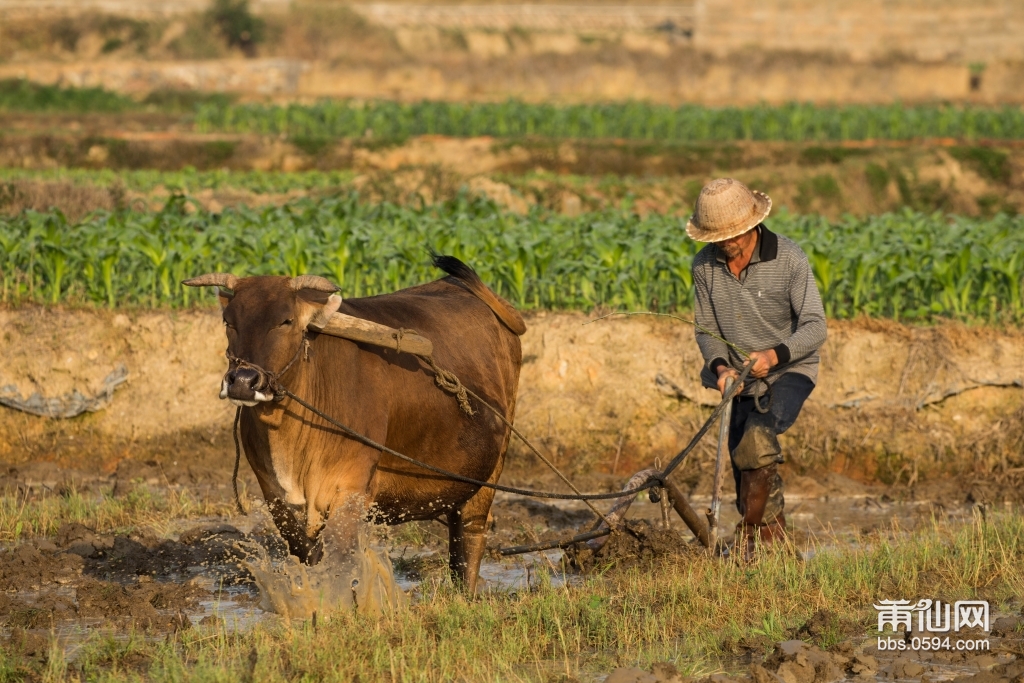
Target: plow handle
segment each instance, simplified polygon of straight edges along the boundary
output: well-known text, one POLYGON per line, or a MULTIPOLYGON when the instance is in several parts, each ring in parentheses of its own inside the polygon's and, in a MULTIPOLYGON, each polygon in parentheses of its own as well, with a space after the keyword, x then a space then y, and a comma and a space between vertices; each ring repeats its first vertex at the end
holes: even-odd
MULTIPOLYGON (((721 503, 721 496, 726 470, 726 462, 729 458, 728 440, 731 421, 732 401, 723 410, 720 422, 717 453, 711 504, 707 511, 709 542, 708 546, 713 552, 717 544, 718 536, 718 525, 721 503)), ((730 389, 734 381, 729 377, 726 381, 726 392, 730 389)))

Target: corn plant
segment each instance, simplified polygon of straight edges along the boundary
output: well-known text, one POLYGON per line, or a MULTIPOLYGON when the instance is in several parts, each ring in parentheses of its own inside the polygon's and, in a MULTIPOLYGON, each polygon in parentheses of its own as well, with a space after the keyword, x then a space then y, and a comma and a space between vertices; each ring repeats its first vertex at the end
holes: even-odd
MULTIPOLYGON (((213 304, 212 294, 183 287, 180 280, 204 271, 229 271, 239 275, 317 273, 333 279, 348 297, 380 294, 434 279, 440 274, 430 265, 429 250, 452 254, 471 264, 486 282, 520 308, 677 310, 692 307, 691 261, 701 246, 685 237, 682 218, 652 214, 644 217, 616 208, 569 218, 537 208, 524 216, 508 213, 486 200, 461 196, 445 204, 418 208, 361 203, 353 196, 303 199, 279 206, 231 208, 212 214, 176 196, 161 210, 98 212, 74 224, 58 212, 25 212, 15 217, 0 217, 0 275, 3 301, 122 306, 183 306, 213 304)), ((1003 215, 986 219, 906 212, 831 222, 821 217, 782 214, 768 220, 769 227, 799 243, 806 252, 828 314, 833 317, 872 316, 925 321, 944 316, 965 320, 1021 322, 1024 318, 1024 218, 1003 215)))
POLYGON ((413 135, 424 135, 573 138, 609 138, 688 142, 759 140, 803 142, 883 139, 902 140, 925 137, 1014 139, 1024 137, 1024 113, 1017 107, 989 108, 947 105, 853 105, 833 106, 798 104, 711 108, 692 104, 673 106, 636 102, 568 105, 530 104, 512 100, 499 103, 420 102, 411 104, 388 101, 358 102, 327 100, 312 104, 277 105, 210 103, 197 106, 194 125, 201 132, 224 131, 314 139, 364 137, 369 131, 375 140, 402 140, 413 135))

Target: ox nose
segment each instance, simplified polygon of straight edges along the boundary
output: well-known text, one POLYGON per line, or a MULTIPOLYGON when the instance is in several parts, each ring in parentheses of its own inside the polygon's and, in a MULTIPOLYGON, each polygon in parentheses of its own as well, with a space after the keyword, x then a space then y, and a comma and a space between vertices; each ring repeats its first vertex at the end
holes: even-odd
POLYGON ((256 392, 259 380, 259 375, 255 370, 248 368, 234 368, 227 373, 225 377, 226 391, 227 397, 239 400, 250 401, 256 399, 256 392))

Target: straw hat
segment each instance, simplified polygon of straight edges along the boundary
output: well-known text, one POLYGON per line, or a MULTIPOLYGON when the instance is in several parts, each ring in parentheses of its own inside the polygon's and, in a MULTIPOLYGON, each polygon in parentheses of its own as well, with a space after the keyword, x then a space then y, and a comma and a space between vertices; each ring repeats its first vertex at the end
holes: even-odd
POLYGON ((768 216, 773 202, 765 193, 752 191, 739 181, 729 178, 720 178, 712 181, 705 186, 696 200, 695 211, 687 223, 686 230, 689 237, 699 242, 720 242, 742 234, 754 228, 768 216))

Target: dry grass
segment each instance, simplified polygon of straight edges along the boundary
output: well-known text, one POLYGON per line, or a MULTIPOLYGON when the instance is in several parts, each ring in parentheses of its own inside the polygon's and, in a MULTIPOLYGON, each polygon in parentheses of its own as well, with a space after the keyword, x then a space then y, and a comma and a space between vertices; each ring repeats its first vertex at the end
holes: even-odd
POLYGON ((61 182, 10 181, 5 183, 0 183, 0 213, 13 215, 25 210, 46 211, 54 209, 61 211, 71 221, 78 221, 88 214, 98 210, 111 210, 117 208, 123 202, 124 191, 121 186, 113 184, 105 188, 99 186, 61 182))
POLYGON ((114 497, 108 494, 87 496, 71 490, 64 493, 31 498, 17 494, 0 496, 0 542, 16 542, 23 538, 53 535, 65 523, 81 523, 99 532, 126 531, 143 528, 159 534, 166 532, 175 520, 202 517, 231 515, 235 507, 226 503, 199 499, 186 490, 165 490, 155 493, 142 486, 123 497, 114 497))

